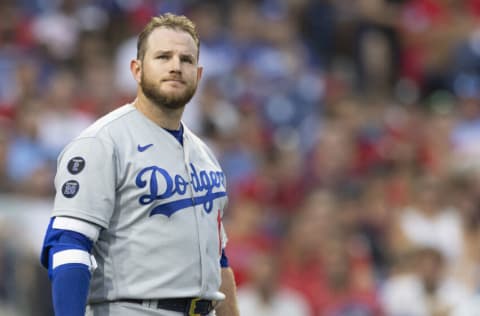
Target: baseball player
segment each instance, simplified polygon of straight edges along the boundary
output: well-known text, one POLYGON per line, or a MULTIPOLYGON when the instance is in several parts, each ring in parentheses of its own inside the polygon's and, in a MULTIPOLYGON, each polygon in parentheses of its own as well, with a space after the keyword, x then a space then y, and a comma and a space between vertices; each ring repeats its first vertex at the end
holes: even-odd
POLYGON ((182 111, 195 92, 203 70, 198 65, 199 41, 194 24, 187 17, 165 14, 152 19, 139 36, 137 47, 137 58, 131 61, 130 69, 139 86, 136 99, 101 118, 68 145, 59 156, 55 185, 57 190, 52 217, 47 230, 40 260, 47 269, 52 284, 53 302, 56 315, 67 316, 87 315, 102 316, 155 316, 198 315, 237 316, 238 310, 236 304, 234 279, 225 254, 226 237, 222 223, 223 211, 227 202, 225 176, 209 148, 181 122, 182 111))

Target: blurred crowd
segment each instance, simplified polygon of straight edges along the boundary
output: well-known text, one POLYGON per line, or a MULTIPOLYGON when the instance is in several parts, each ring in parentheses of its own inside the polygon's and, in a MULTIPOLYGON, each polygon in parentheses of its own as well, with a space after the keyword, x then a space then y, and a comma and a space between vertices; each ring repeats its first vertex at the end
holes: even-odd
MULTIPOLYGON (((192 102, 188 104, 183 121, 213 147, 226 173, 230 200, 225 222, 229 240, 227 251, 238 285, 240 308, 243 316, 366 316, 389 315, 415 316, 474 315, 480 304, 480 0, 241 0, 233 1, 157 0, 1 0, 0 5, 0 194, 52 200, 56 158, 64 146, 97 118, 115 108, 133 100, 137 87, 129 72, 129 61, 136 55, 136 36, 152 15, 167 12, 186 14, 197 24, 201 40, 200 64, 204 66, 204 77, 192 102)), ((15 245, 15 233, 6 233, 0 228, 0 311, 10 309, 14 315, 51 315, 46 274, 39 266, 38 258, 15 245)))

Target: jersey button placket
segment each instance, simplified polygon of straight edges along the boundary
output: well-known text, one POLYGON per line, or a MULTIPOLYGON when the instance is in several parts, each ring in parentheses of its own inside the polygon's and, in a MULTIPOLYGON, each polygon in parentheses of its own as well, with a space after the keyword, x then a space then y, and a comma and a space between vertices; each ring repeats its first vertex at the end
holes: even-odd
MULTIPOLYGON (((188 149, 188 145, 189 141, 187 137, 184 136, 184 144, 183 148, 184 152, 184 162, 186 170, 189 183, 193 211, 195 218, 198 244, 198 248, 200 256, 201 276, 200 275, 201 281, 201 293, 204 293, 206 288, 205 277, 206 274, 205 255, 203 251, 205 242, 204 243, 203 237, 201 233, 200 227, 201 219, 198 214, 199 214, 196 209, 196 205, 195 192, 193 187, 192 172, 190 165, 190 159, 188 149)), ((202 211, 199 213, 204 213, 202 211)))

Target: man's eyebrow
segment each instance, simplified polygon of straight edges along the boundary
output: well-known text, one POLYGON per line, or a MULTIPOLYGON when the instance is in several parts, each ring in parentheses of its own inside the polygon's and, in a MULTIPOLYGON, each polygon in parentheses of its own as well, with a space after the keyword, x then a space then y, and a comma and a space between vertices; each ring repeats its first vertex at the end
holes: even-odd
POLYGON ((189 53, 184 53, 179 55, 183 56, 181 57, 186 57, 190 58, 194 60, 196 59, 194 55, 189 53))
MULTIPOLYGON (((154 52, 154 55, 167 54, 171 54, 174 52, 170 50, 158 50, 154 52)), ((180 53, 180 56, 185 57, 189 57, 195 59, 195 55, 191 53, 180 53)))
POLYGON ((170 54, 173 52, 169 50, 158 50, 154 52, 154 55, 165 54, 170 54))

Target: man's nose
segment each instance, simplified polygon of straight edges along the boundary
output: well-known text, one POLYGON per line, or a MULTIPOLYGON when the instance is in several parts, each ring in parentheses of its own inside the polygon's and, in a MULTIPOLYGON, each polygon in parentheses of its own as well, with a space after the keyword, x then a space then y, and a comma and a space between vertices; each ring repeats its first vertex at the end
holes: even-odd
POLYGON ((180 72, 181 69, 180 64, 181 66, 180 57, 178 56, 173 56, 170 61, 170 71, 173 72, 180 72))

